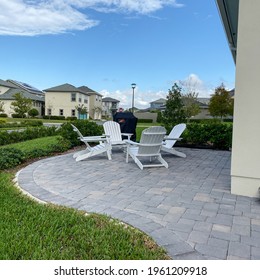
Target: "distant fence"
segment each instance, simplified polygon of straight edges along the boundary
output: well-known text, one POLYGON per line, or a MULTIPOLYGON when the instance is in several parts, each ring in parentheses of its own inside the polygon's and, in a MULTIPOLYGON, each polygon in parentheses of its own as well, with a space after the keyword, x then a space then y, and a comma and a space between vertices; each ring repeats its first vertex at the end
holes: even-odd
POLYGON ((156 122, 157 120, 157 113, 144 112, 142 113, 135 112, 134 115, 139 119, 148 119, 153 121, 151 122, 156 122))

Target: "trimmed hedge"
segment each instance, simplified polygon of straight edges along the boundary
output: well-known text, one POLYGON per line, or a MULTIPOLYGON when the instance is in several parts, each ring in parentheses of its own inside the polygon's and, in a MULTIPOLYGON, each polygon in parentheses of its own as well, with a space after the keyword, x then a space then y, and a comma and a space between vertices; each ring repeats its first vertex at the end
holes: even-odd
POLYGON ((232 147, 232 129, 233 129, 232 125, 227 125, 223 123, 203 123, 205 124, 197 123, 189 123, 185 131, 182 135, 183 138, 182 143, 196 146, 200 146, 211 147, 215 149, 228 150, 232 147))
POLYGON ((48 145, 43 148, 39 148, 36 146, 32 146, 29 150, 23 151, 22 149, 13 147, 8 147, 0 148, 0 170, 8 169, 13 168, 26 161, 30 159, 43 157, 52 155, 58 152, 63 152, 67 151, 70 147, 70 142, 65 139, 61 138, 63 137, 58 136, 56 143, 48 145))
POLYGON ((85 136, 92 136, 101 135, 104 133, 103 126, 98 125, 94 122, 87 120, 75 120, 75 121, 64 123, 60 128, 58 132, 63 138, 69 140, 71 144, 71 147, 77 146, 83 144, 78 138, 79 137, 75 131, 74 133, 71 123, 77 127, 84 137, 85 136))
POLYGON ((7 122, 4 120, 0 120, 0 128, 14 128, 25 127, 34 126, 32 127, 37 126, 43 126, 43 124, 42 120, 24 120, 20 122, 7 122))
POLYGON ((138 123, 151 123, 154 121, 151 119, 138 119, 138 123))
POLYGON ((0 150, 0 170, 11 168, 16 166, 20 164, 25 160, 25 156, 23 152, 21 150, 14 148, 3 148, 1 149, 0 150))
POLYGON ((65 120, 65 116, 45 116, 47 115, 43 116, 43 119, 60 120, 65 120))
POLYGON ((41 126, 43 127, 29 128, 25 129, 21 131, 11 131, 13 132, 4 131, 0 132, 0 146, 19 142, 48 136, 53 136, 58 134, 56 127, 52 126, 53 127, 45 127, 41 126))

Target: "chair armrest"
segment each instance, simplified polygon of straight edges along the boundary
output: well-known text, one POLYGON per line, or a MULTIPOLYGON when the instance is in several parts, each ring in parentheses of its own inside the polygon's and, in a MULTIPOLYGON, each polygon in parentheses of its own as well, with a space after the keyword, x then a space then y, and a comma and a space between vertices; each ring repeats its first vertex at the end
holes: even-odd
POLYGON ((139 145, 140 143, 135 142, 131 140, 126 139, 128 140, 123 140, 126 144, 131 145, 139 145))
POLYGON ((121 133, 122 136, 127 136, 129 138, 126 140, 130 140, 130 137, 134 134, 130 133, 121 133))
POLYGON ((81 140, 86 141, 92 142, 91 141, 95 142, 104 141, 108 141, 107 137, 102 135, 103 136, 89 136, 81 138, 81 140))
POLYGON ((165 135, 164 140, 181 140, 184 138, 172 138, 170 137, 166 136, 165 135))
POLYGON ((133 145, 142 147, 157 146, 162 145, 162 143, 154 143, 150 144, 146 143, 140 143, 129 140, 124 140, 125 142, 128 146, 133 145))

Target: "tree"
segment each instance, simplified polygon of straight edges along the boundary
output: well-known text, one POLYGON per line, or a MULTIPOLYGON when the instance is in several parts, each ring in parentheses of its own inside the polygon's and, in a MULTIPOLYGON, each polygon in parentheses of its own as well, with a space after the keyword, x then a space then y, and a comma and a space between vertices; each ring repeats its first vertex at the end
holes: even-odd
POLYGON ((94 117, 95 120, 97 115, 99 119, 100 115, 101 117, 102 108, 98 106, 97 106, 92 109, 94 117))
POLYGON ((15 94, 14 95, 15 101, 14 101, 10 104, 14 107, 11 109, 13 109, 15 113, 23 118, 30 110, 32 107, 32 100, 23 96, 21 93, 17 93, 15 94))
POLYGON ((200 113, 200 108, 197 102, 197 98, 198 94, 194 92, 190 92, 182 96, 183 101, 184 105, 184 109, 186 117, 189 119, 194 116, 200 113))
POLYGON ((182 94, 183 98, 184 108, 187 119, 189 119, 194 116, 200 113, 200 109, 199 105, 197 101, 198 94, 197 90, 200 85, 199 83, 199 79, 193 74, 191 74, 187 79, 178 81, 178 83, 182 89, 182 94))
POLYGON ((225 88, 224 84, 221 84, 220 86, 215 89, 215 92, 210 99, 209 106, 209 110, 210 114, 214 117, 219 117, 222 119, 227 116, 229 115, 233 115, 233 101, 228 92, 225 88))
POLYGON ((87 106, 86 108, 82 103, 81 105, 79 105, 75 106, 75 108, 77 111, 80 119, 85 119, 88 112, 87 106))
POLYGON ((29 112, 28 110, 28 115, 31 117, 35 117, 39 115, 39 113, 37 109, 36 108, 32 108, 29 112))
POLYGON ((186 118, 187 118, 185 113, 183 100, 181 92, 181 87, 178 86, 175 82, 170 91, 169 89, 169 92, 167 96, 166 107, 165 111, 163 113, 162 120, 167 130, 169 130, 175 125, 179 123, 186 122, 186 118))

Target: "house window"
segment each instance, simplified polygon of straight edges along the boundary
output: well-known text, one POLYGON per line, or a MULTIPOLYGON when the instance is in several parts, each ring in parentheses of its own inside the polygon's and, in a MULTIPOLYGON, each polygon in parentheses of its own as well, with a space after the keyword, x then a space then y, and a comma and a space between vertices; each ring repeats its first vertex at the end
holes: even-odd
POLYGON ((87 104, 88 104, 88 99, 84 99, 84 103, 87 104))
POLYGON ((82 98, 80 96, 79 101, 80 104, 82 102, 82 98))
POLYGON ((47 112, 47 113, 50 117, 52 114, 52 109, 48 109, 47 112))
POLYGON ((71 93, 71 102, 76 102, 76 93, 71 93))
POLYGON ((77 110, 73 109, 71 111, 71 116, 74 116, 72 117, 76 116, 76 111, 77 110))
POLYGON ((63 109, 60 109, 59 111, 59 115, 62 116, 63 116, 64 112, 63 109))

